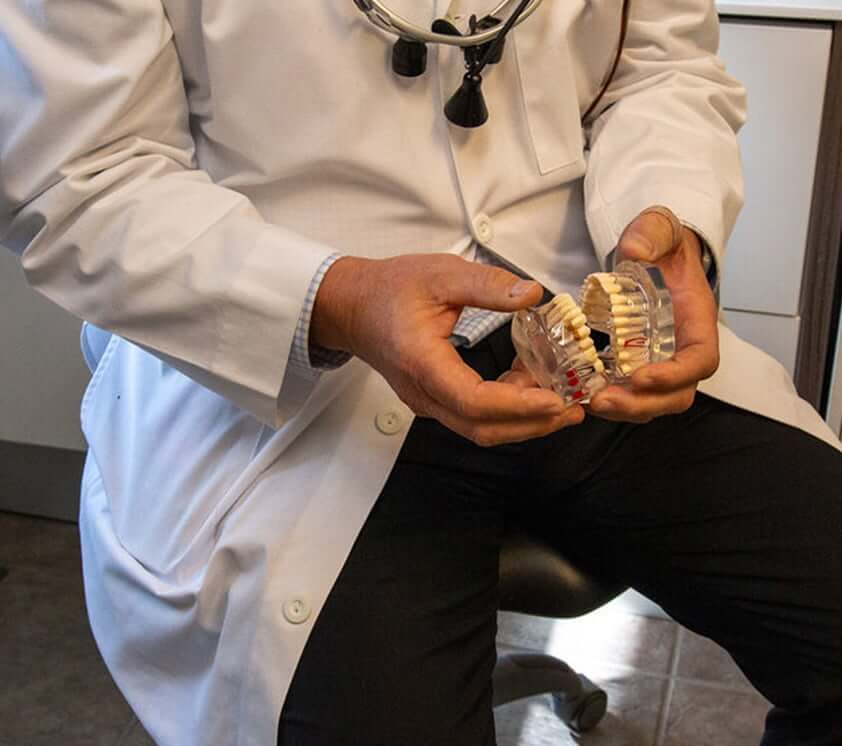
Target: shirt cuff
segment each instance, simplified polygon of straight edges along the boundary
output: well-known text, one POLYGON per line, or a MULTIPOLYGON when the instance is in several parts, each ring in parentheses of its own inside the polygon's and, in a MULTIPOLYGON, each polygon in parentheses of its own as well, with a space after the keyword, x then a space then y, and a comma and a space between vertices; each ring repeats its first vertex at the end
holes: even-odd
POLYGON ((702 248, 702 262, 708 283, 716 299, 717 305, 719 305, 720 295, 720 280, 719 271, 715 255, 707 241, 698 231, 696 234, 701 242, 702 248))
POLYGON ((719 271, 716 256, 707 237, 702 230, 693 224, 683 220, 679 215, 679 220, 683 226, 694 232, 699 241, 702 249, 701 261, 707 281, 715 297, 718 306, 719 303, 719 271))
POLYGON ((310 343, 309 336, 311 319, 316 297, 322 281, 330 267, 343 255, 335 251, 327 257, 318 268, 309 285, 295 331, 288 362, 289 369, 296 375, 310 381, 318 379, 322 372, 338 368, 353 357, 347 353, 329 349, 310 343))

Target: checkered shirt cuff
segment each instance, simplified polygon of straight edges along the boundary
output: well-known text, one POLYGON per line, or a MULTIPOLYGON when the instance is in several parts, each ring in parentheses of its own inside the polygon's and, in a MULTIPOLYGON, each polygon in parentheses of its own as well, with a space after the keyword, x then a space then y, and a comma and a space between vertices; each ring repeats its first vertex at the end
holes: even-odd
POLYGON ((309 342, 310 324, 316 297, 321 283, 330 267, 343 255, 334 252, 326 258, 315 273, 309 286, 296 328, 288 362, 288 366, 295 374, 308 380, 316 380, 322 372, 340 367, 352 357, 349 353, 327 349, 309 342))

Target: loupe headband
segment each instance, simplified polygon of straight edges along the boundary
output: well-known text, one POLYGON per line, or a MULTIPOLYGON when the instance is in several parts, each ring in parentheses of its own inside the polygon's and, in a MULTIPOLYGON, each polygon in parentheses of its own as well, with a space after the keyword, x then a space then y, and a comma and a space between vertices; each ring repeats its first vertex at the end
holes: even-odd
MULTIPOLYGON (((390 9, 381 0, 354 0, 355 5, 373 24, 390 33, 396 34, 405 39, 425 43, 432 43, 463 47, 478 46, 494 40, 501 33, 502 25, 473 34, 458 36, 436 33, 416 24, 412 23, 390 9)), ((514 25, 518 25, 528 19, 545 0, 532 0, 514 25)), ((497 5, 488 16, 497 16, 518 0, 505 0, 497 5)))

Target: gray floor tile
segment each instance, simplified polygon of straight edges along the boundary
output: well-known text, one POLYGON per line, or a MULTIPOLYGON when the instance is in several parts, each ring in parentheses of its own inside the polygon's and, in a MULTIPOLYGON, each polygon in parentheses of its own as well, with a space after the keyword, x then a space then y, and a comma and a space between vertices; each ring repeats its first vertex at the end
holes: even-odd
POLYGON ((684 678, 691 678, 739 688, 752 689, 751 685, 728 653, 717 644, 709 639, 685 630, 679 646, 677 676, 684 678))
POLYGON ((69 657, 75 659, 84 657, 92 652, 97 655, 88 625, 84 603, 80 568, 57 568, 51 571, 40 567, 19 566, 11 568, 8 576, 0 585, 0 659, 8 664, 27 668, 50 664, 69 657))
POLYGON ((575 737, 556 716, 549 696, 537 697, 503 706, 494 710, 498 737, 498 746, 561 746, 579 744, 594 746, 650 746, 654 743, 666 686, 666 680, 623 669, 602 666, 589 671, 589 677, 606 689, 609 697, 609 711, 605 718, 592 732, 575 737))
POLYGON ((764 720, 770 706, 761 696, 752 692, 730 691, 679 680, 675 684, 668 714, 665 735, 661 746, 700 746, 712 744, 719 746, 753 746, 759 743, 763 730, 764 720))
POLYGON ((8 577, 0 585, 0 679, 4 684, 0 691, 0 746, 52 746, 57 743, 67 746, 113 746, 125 731, 132 714, 101 660, 89 630, 82 597, 81 577, 79 571, 60 567, 50 570, 37 566, 12 566, 8 577))
POLYGON ((70 564, 80 564, 79 531, 77 525, 63 522, 0 512, 0 564, 8 569, 21 565, 41 565, 47 567, 70 564))
POLYGON ((565 660, 573 667, 585 673, 593 662, 632 667, 646 673, 666 675, 669 671, 679 626, 671 621, 627 614, 606 608, 586 616, 570 620, 551 620, 504 612, 498 616, 498 640, 502 643, 546 651, 565 660))

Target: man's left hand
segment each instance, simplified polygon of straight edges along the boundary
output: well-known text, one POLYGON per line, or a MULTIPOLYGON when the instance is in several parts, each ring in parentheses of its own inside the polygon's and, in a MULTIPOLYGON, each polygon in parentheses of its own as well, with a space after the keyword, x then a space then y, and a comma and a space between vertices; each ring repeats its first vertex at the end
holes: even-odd
POLYGON ((698 382, 713 375, 719 365, 719 352, 717 326, 717 306, 703 269, 701 244, 697 234, 661 212, 644 210, 625 230, 618 244, 618 261, 625 259, 650 262, 659 268, 671 293, 675 320, 676 350, 674 358, 665 362, 648 365, 636 370, 625 385, 612 385, 597 393, 590 402, 589 410, 600 417, 611 420, 644 423, 660 415, 680 413, 687 410, 693 403, 698 382))

